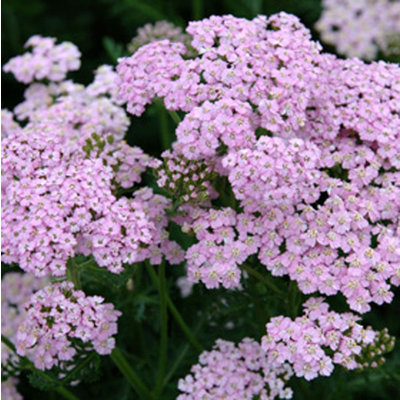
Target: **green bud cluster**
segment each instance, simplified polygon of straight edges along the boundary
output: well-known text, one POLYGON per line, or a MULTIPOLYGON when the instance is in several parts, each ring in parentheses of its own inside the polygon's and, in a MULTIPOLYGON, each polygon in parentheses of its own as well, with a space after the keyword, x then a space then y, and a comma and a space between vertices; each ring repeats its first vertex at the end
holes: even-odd
POLYGON ((93 133, 90 138, 86 138, 85 144, 82 149, 87 155, 88 157, 93 151, 97 151, 97 156, 101 155, 100 154, 104 149, 107 143, 112 144, 114 140, 114 136, 110 135, 104 140, 97 134, 93 133))
POLYGON ((355 358, 358 363, 358 369, 362 370, 366 368, 375 368, 382 365, 385 361, 384 355, 392 351, 394 347, 395 341, 395 337, 389 335, 387 327, 377 333, 374 342, 363 348, 360 354, 355 358))
POLYGON ((217 174, 213 169, 213 164, 204 162, 189 160, 183 156, 172 155, 170 151, 163 152, 163 161, 156 170, 157 184, 162 188, 170 195, 180 203, 195 202, 202 202, 209 199, 212 190, 211 181, 216 178, 217 174))

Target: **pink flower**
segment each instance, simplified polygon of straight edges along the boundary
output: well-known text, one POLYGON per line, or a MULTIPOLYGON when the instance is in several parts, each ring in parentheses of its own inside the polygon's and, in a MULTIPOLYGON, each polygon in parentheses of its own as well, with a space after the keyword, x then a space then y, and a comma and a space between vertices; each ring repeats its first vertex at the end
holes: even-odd
POLYGON ((79 340, 90 345, 89 348, 93 349, 100 354, 110 354, 115 345, 115 339, 111 336, 117 333, 116 321, 121 313, 115 310, 113 305, 103 302, 103 297, 88 297, 81 291, 74 290, 72 283, 65 281, 44 288, 35 293, 24 305, 26 316, 20 323, 16 337, 17 352, 21 355, 25 355, 32 360, 36 367, 41 370, 50 369, 54 366, 62 366, 64 361, 71 361, 77 352, 72 340, 79 340), (25 332, 35 332, 35 339, 33 342, 25 332))

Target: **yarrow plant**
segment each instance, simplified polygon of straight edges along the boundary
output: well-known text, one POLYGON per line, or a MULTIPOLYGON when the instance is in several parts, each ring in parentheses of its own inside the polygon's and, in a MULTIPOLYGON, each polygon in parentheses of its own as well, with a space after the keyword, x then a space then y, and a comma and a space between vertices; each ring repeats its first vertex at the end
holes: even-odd
POLYGON ((28 85, 22 102, 12 111, 2 110, 2 243, 3 261, 20 272, 7 272, 3 280, 3 337, 8 391, 13 395, 19 372, 30 371, 30 380, 37 388, 55 390, 68 399, 76 397, 63 386, 77 384, 100 372, 101 355, 109 355, 140 399, 160 399, 168 393, 180 400, 221 399, 287 399, 296 394, 297 381, 332 375, 336 365, 358 372, 382 365, 395 343, 387 328, 379 331, 363 322, 363 313, 392 300, 400 279, 400 70, 397 64, 340 59, 324 52, 296 16, 282 13, 248 20, 231 16, 216 16, 189 23, 185 33, 165 21, 144 27, 130 45, 130 56, 119 58, 117 66, 103 65, 96 70, 93 82, 85 86, 66 79, 66 73, 79 67, 79 51, 67 42, 56 45, 55 39, 35 36, 26 43, 32 50, 9 61, 3 69, 28 85), (149 107, 149 116, 159 113, 163 148, 158 154, 150 155, 132 143, 129 113, 140 118, 149 107), (224 310, 234 298, 242 299, 232 320, 224 320, 224 332, 249 330, 245 335, 202 337, 202 342, 213 350, 205 351, 194 333, 204 325, 222 326, 224 310), (160 338, 158 364, 147 347, 160 338), (175 302, 194 305, 184 316, 175 302), (183 301, 168 291, 173 286, 181 288, 183 301), (189 344, 172 346, 169 340, 180 341, 182 333, 189 344), (190 344, 195 353, 183 365, 190 344), (194 330, 186 320, 198 319, 194 330), (148 372, 144 379, 134 366, 148 372), (175 136, 168 130, 175 123, 175 136))

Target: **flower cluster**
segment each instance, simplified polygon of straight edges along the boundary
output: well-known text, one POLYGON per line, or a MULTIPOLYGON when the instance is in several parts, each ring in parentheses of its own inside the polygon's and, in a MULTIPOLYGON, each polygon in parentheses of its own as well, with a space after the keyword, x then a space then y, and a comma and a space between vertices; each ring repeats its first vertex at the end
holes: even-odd
POLYGON ((356 1, 348 0, 322 0, 323 10, 321 17, 316 24, 316 29, 320 32, 322 40, 326 43, 335 46, 338 52, 348 57, 358 57, 369 60, 375 59, 379 51, 386 53, 391 53, 396 48, 392 48, 392 41, 400 41, 400 3, 396 1, 386 0, 360 0, 356 1))
POLYGON ((190 23, 186 31, 193 36, 192 45, 200 55, 193 59, 184 59, 185 47, 182 43, 172 43, 167 40, 152 43, 142 47, 129 58, 121 58, 117 68, 120 78, 120 97, 127 102, 127 111, 140 116, 147 105, 156 97, 163 98, 166 109, 190 112, 177 130, 178 144, 182 141, 179 136, 185 137, 185 131, 189 130, 187 140, 181 143, 186 147, 211 147, 211 151, 216 149, 215 142, 224 136, 228 146, 241 146, 240 141, 254 142, 254 131, 258 125, 277 133, 285 132, 289 135, 304 124, 306 108, 310 95, 307 83, 316 79, 316 70, 311 67, 319 52, 320 46, 310 40, 310 34, 296 17, 282 13, 268 18, 260 16, 251 21, 230 16, 213 16, 208 19, 190 23), (213 120, 220 113, 218 121, 213 120), (255 113, 249 103, 254 105, 255 113), (195 130, 195 137, 190 131, 195 130))
MULTIPOLYGON (((144 46, 129 58, 121 59, 117 68, 120 78, 120 97, 127 102, 129 112, 139 115, 155 97, 162 97, 167 109, 187 112, 175 131, 177 138, 172 154, 177 162, 182 156, 195 162, 208 162, 221 176, 227 176, 235 197, 243 209, 229 227, 231 231, 250 236, 252 242, 251 251, 238 251, 239 257, 225 253, 221 256, 221 244, 236 238, 234 232, 229 239, 215 236, 214 228, 205 231, 204 236, 196 235, 199 242, 187 250, 188 272, 191 279, 207 281, 207 287, 216 287, 227 273, 235 278, 224 283, 227 287, 238 287, 240 276, 238 266, 250 255, 258 252, 260 261, 275 275, 288 274, 292 280, 296 280, 304 293, 320 292, 327 295, 344 294, 351 308, 360 312, 368 311, 371 303, 390 302, 393 296, 390 285, 398 285, 400 273, 399 216, 399 137, 400 117, 397 106, 400 99, 399 66, 381 62, 366 64, 359 60, 341 60, 331 55, 320 53, 319 45, 311 41, 309 32, 293 17, 282 13, 266 18, 261 16, 249 21, 228 16, 214 17, 189 24, 187 31, 193 38, 192 45, 200 54, 194 59, 183 59, 183 44, 160 41, 144 46)), ((181 225, 192 226, 194 214, 203 215, 206 207, 210 216, 222 213, 209 203, 189 212, 181 207, 187 218, 180 218, 181 225)))
POLYGON ((84 157, 95 158, 100 158, 104 165, 112 168, 113 173, 112 188, 114 192, 118 192, 118 189, 129 189, 137 183, 141 183, 141 174, 145 171, 147 167, 154 167, 158 165, 158 161, 143 152, 141 148, 134 146, 130 146, 121 139, 115 139, 115 136, 109 135, 105 137, 94 133, 86 138, 84 145, 76 149, 77 152, 84 152, 84 157))
POLYGON ((140 203, 123 198, 111 205, 102 218, 99 219, 92 224, 85 236, 86 240, 91 242, 90 250, 99 266, 104 266, 112 272, 119 273, 123 270, 122 263, 132 264, 138 261, 138 252, 140 247, 148 246, 152 240, 151 230, 155 229, 144 212, 140 203))
POLYGON ((74 256, 77 243, 77 234, 86 228, 93 219, 93 215, 102 215, 111 206, 113 199, 111 188, 112 173, 110 168, 106 168, 100 159, 85 159, 67 149, 62 136, 56 136, 52 139, 49 135, 52 125, 46 125, 47 130, 11 134, 3 141, 3 182, 2 217, 3 229, 2 234, 4 261, 9 263, 16 262, 21 268, 38 276, 50 274, 57 276, 64 275, 68 258, 74 256))
POLYGON ((170 201, 163 196, 154 194, 150 188, 143 188, 134 192, 132 199, 121 198, 114 203, 104 212, 102 217, 92 223, 83 235, 79 245, 79 252, 86 255, 92 254, 99 266, 103 266, 115 274, 123 271, 123 264, 132 264, 149 259, 152 264, 156 265, 161 263, 163 254, 171 264, 178 264, 184 260, 184 252, 175 241, 169 240, 169 234, 167 230, 168 218, 166 211, 170 206, 170 201))
MULTIPOLYGON (((257 260, 274 276, 287 276, 304 294, 343 295, 351 309, 363 314, 371 309, 371 302, 379 305, 393 301, 392 286, 400 285, 400 67, 394 64, 341 59, 321 52, 321 47, 296 17, 282 13, 248 20, 231 16, 216 16, 190 23, 185 33, 165 22, 145 27, 131 44, 133 55, 120 59, 117 68, 105 65, 96 70, 94 81, 87 86, 66 80, 66 73, 79 67, 79 52, 75 46, 36 36, 27 41, 33 52, 12 59, 4 68, 26 84, 35 81, 25 90, 24 99, 13 111, 2 110, 2 230, 3 260, 39 277, 49 275, 64 280, 71 258, 81 254, 114 273, 121 273, 126 265, 142 262, 178 264, 186 260, 187 275, 177 282, 185 297, 194 282, 201 282, 208 288, 241 289, 242 268, 248 271, 257 260), (130 121, 123 107, 138 117, 152 101, 162 102, 177 120, 176 141, 156 159, 124 141, 130 121), (140 177, 148 167, 154 171, 158 187, 145 186, 140 177), (192 238, 176 233, 176 224, 192 238), (175 234, 186 250, 172 240, 175 234)), ((238 345, 219 339, 212 351, 202 353, 199 362, 179 384, 179 400, 204 399, 259 399, 291 398, 293 392, 285 385, 292 374, 309 380, 331 374, 336 363, 350 369, 378 366, 394 343, 387 331, 376 332, 361 325, 356 314, 331 312, 323 298, 310 298, 304 305, 304 315, 293 320, 282 316, 271 318, 261 344, 246 337, 238 345)), ((17 346, 19 355, 28 357, 38 369, 66 368, 91 351, 108 355, 114 347, 119 313, 99 296, 88 296, 66 280, 43 288, 43 283, 27 274, 6 274, 2 304, 6 333, 17 346)), ((359 48, 366 58, 373 57, 372 40, 383 48, 387 36, 374 31, 359 48)), ((359 2, 352 6, 357 18, 367 15, 367 9, 358 15, 359 2)), ((376 2, 378 11, 385 0, 376 2)))
POLYGON ((267 325, 267 335, 262 338, 262 349, 266 352, 268 360, 272 365, 286 363, 292 364, 295 375, 310 380, 320 375, 325 376, 331 375, 335 364, 339 364, 348 369, 354 369, 358 367, 356 356, 360 355, 363 348, 373 343, 377 333, 370 328, 364 328, 356 322, 361 319, 351 313, 340 314, 329 310, 328 304, 324 302, 322 298, 312 298, 304 304, 304 315, 293 320, 286 317, 274 317, 267 325), (332 357, 328 351, 334 352, 332 357))
POLYGON ((176 132, 178 141, 175 147, 175 153, 180 153, 185 157, 192 160, 200 160, 204 158, 215 158, 225 147, 238 150, 242 148, 250 147, 255 144, 256 137, 254 132, 255 126, 252 120, 253 113, 249 105, 236 99, 232 100, 221 100, 214 102, 206 101, 189 112, 178 126, 176 132))
POLYGON ((186 222, 182 229, 186 232, 193 232, 198 240, 198 242, 190 247, 186 253, 186 257, 188 268, 188 277, 195 282, 201 281, 205 284, 207 288, 217 288, 221 285, 227 288, 236 288, 240 286, 240 282, 241 272, 239 266, 251 255, 257 252, 259 239, 258 237, 247 233, 244 229, 240 229, 241 223, 243 222, 233 209, 229 208, 224 208, 220 210, 201 211, 198 209, 194 209, 191 216, 193 219, 190 224, 186 222))
MULTIPOLYGON (((195 282, 201 281, 208 287, 240 288, 240 266, 254 253, 273 275, 289 275, 304 293, 320 292, 326 295, 344 294, 351 308, 362 313, 368 311, 372 302, 379 304, 392 301, 391 285, 400 285, 399 200, 400 196, 399 173, 399 67, 381 62, 366 64, 359 60, 341 60, 334 56, 321 53, 319 45, 311 41, 309 32, 293 17, 281 13, 267 18, 261 16, 249 21, 230 16, 214 17, 188 24, 187 31, 198 54, 191 58, 184 58, 185 46, 165 40, 143 46, 128 58, 120 59, 118 67, 120 98, 127 103, 128 112, 141 116, 147 105, 158 98, 163 99, 166 109, 186 113, 176 129, 176 140, 159 184, 174 189, 182 175, 167 173, 171 165, 175 169, 182 157, 200 165, 205 161, 231 186, 234 197, 226 208, 226 199, 220 191, 221 198, 199 204, 183 204, 174 220, 181 225, 183 231, 194 235, 198 241, 187 250, 188 278, 195 282)), ((328 310, 328 305, 320 299, 311 299, 305 305, 305 315, 293 321, 283 317, 274 318, 267 326, 268 336, 262 340, 268 363, 275 366, 292 364, 296 375, 311 379, 319 375, 331 375, 335 363, 350 369, 372 364, 392 343, 389 337, 378 341, 379 334, 356 323, 360 319, 351 313, 339 314, 328 310)), ((186 394, 208 398, 236 395, 224 386, 220 389, 221 378, 203 375, 203 367, 196 367, 195 378, 189 376, 179 384, 186 394)))
MULTIPOLYGON (((339 291, 346 297, 351 308, 360 312, 367 312, 371 301, 380 304, 391 301, 393 295, 389 290, 388 279, 393 284, 398 285, 399 265, 399 238, 383 228, 375 229, 367 223, 365 216, 355 209, 345 207, 345 201, 338 195, 316 211, 311 207, 304 208, 300 217, 295 215, 285 218, 274 215, 274 224, 275 228, 268 236, 276 241, 272 242, 265 240, 260 251, 260 259, 274 275, 289 274, 290 278, 297 281, 301 290, 305 293, 320 292, 332 296, 339 291), (370 244, 375 238, 381 242, 378 246, 370 244), (278 225, 275 225, 276 220, 282 220, 278 225)), ((355 202, 363 201, 362 197, 349 192, 355 202)))
POLYGON ((8 110, 4 109, 2 110, 1 111, 1 134, 2 138, 6 137, 11 131, 15 131, 19 129, 21 129, 16 121, 14 121, 14 117, 13 113, 8 110))
POLYGON ((4 71, 13 73, 17 80, 24 83, 30 83, 35 80, 41 80, 46 79, 57 82, 65 79, 67 72, 79 69, 80 65, 80 58, 81 54, 76 46, 69 42, 64 42, 60 44, 56 45, 56 38, 42 37, 37 35, 31 37, 25 44, 25 48, 32 48, 32 51, 16 57, 10 60, 4 67, 4 71))
MULTIPOLYGON (((25 92, 25 100, 13 110, 19 120, 28 119, 27 124, 23 128, 13 121, 13 113, 2 111, 5 117, 3 121, 6 136, 2 148, 2 197, 3 244, 4 260, 9 263, 16 262, 25 270, 40 276, 49 274, 60 276, 65 274, 67 260, 79 253, 94 253, 100 264, 115 272, 122 270, 122 263, 145 258, 133 256, 139 251, 149 256, 149 252, 136 249, 140 243, 159 257, 166 252, 171 260, 183 260, 176 244, 167 240, 168 234, 164 231, 167 224, 165 210, 157 205, 158 216, 148 212, 151 195, 146 197, 139 193, 133 207, 123 208, 124 199, 118 200, 118 194, 140 182, 142 173, 149 166, 154 166, 158 163, 137 147, 131 147, 123 141, 129 121, 119 102, 115 97, 114 72, 111 66, 103 66, 97 70, 95 81, 87 87, 68 81, 46 84, 33 83, 25 92), (135 221, 137 229, 128 229, 131 234, 132 247, 124 249, 127 229, 121 221, 118 209, 123 209, 131 214, 123 216, 124 221, 135 221), (105 261, 104 255, 105 249, 98 245, 99 236, 107 237, 103 224, 115 226, 107 240, 107 250, 113 249, 105 261), (143 229, 136 217, 140 214, 149 226, 147 236, 142 238, 143 229), (111 235, 119 230, 119 240, 111 235), (162 225, 152 219, 162 218, 162 225), (111 264, 111 253, 116 257, 111 264), (143 209, 147 210, 147 215, 143 215, 143 209), (137 233, 134 239, 133 230, 137 233)), ((160 196, 155 200, 166 207, 160 196)))
POLYGON ((275 366, 269 363, 259 343, 249 338, 244 338, 237 346, 231 342, 219 339, 211 351, 204 351, 199 358, 199 364, 192 366, 190 374, 179 381, 178 387, 183 393, 178 396, 177 400, 195 400, 199 399, 210 400, 232 400, 237 399, 250 400, 256 397, 261 400, 271 400, 276 398, 285 399, 292 399, 292 390, 285 386, 292 374, 291 368, 286 364, 279 366, 275 366))
POLYGON ((116 200, 113 190, 115 181, 123 187, 130 187, 140 180, 140 174, 151 160, 141 150, 124 145, 116 147, 112 144, 107 145, 96 136, 91 140, 87 139, 85 146, 78 151, 75 145, 68 147, 67 138, 58 133, 57 127, 47 123, 43 130, 37 130, 38 126, 34 123, 33 128, 11 134, 4 140, 3 153, 3 242, 4 260, 9 263, 16 262, 25 270, 40 276, 49 274, 60 276, 65 274, 67 260, 79 252, 93 252, 100 265, 107 266, 112 272, 121 272, 122 263, 141 261, 145 258, 135 256, 137 252, 150 257, 150 249, 161 257, 158 248, 162 244, 164 254, 168 253, 170 259, 182 260, 176 245, 166 240, 165 228, 168 223, 165 210, 170 202, 161 196, 154 196, 148 191, 139 191, 134 195, 138 200, 130 202, 125 199, 116 200), (85 151, 95 155, 102 150, 101 157, 85 158, 85 151), (140 243, 146 246, 146 250, 139 248, 140 243))
POLYGON ((398 103, 400 101, 399 74, 400 69, 399 65, 380 62, 364 63, 358 59, 340 60, 332 56, 326 55, 323 60, 325 72, 323 88, 319 105, 314 102, 315 110, 310 110, 310 135, 333 141, 334 146, 339 138, 349 136, 360 140, 365 146, 369 147, 369 154, 375 153, 378 161, 386 171, 393 167, 400 168, 400 147, 398 142, 400 122, 398 103))
POLYGON ((183 43, 187 46, 191 45, 190 44, 190 36, 182 32, 181 28, 167 21, 158 21, 153 24, 149 23, 145 25, 137 30, 137 34, 131 41, 128 45, 128 51, 132 53, 136 52, 139 48, 146 44, 166 39, 170 40, 172 42, 179 42, 183 43))
MULTIPOLYGON (((32 294, 45 286, 46 280, 36 278, 32 275, 11 272, 4 275, 1 282, 1 330, 3 335, 14 345, 19 325, 26 319, 26 311, 24 307, 24 303, 29 300, 32 294)), ((22 396, 17 392, 16 386, 19 380, 14 376, 18 374, 18 358, 12 350, 2 342, 1 349, 2 376, 1 393, 2 398, 13 400, 22 400, 22 396)))
POLYGON ((109 149, 105 148, 106 151, 101 155, 106 164, 112 167, 114 171, 114 179, 117 187, 120 187, 124 189, 128 189, 141 182, 141 176, 147 167, 154 167, 158 165, 158 161, 153 159, 141 150, 141 148, 135 146, 133 147, 123 143, 112 146, 109 146, 109 149))
POLYGON ((326 178, 326 190, 320 194, 325 200, 323 204, 300 205, 291 209, 285 209, 285 215, 279 210, 273 210, 265 217, 260 217, 263 225, 269 223, 259 255, 260 260, 273 274, 278 276, 289 274, 290 278, 297 281, 301 290, 305 293, 319 292, 328 295, 334 295, 340 291, 347 299, 351 308, 363 313, 370 309, 369 303, 374 302, 378 304, 391 301, 393 296, 389 284, 399 285, 400 269, 400 244, 398 235, 399 195, 398 173, 387 173, 377 178, 378 172, 374 164, 374 153, 366 147, 355 145, 354 139, 341 140, 322 153, 322 162, 331 166, 329 173, 347 175, 350 182, 334 178, 326 178), (370 181, 375 182, 374 186, 369 185, 370 181))
POLYGON ((171 201, 164 196, 155 194, 151 188, 143 188, 135 191, 133 199, 142 204, 143 210, 150 222, 156 228, 152 231, 153 239, 149 245, 138 249, 138 256, 140 261, 147 259, 154 265, 161 264, 163 254, 170 264, 178 264, 184 261, 185 253, 175 241, 168 239, 170 235, 168 229, 169 219, 166 211, 171 208, 171 201))
MULTIPOLYGON (((26 311, 23 305, 31 296, 34 292, 42 288, 46 282, 32 276, 34 275, 17 273, 11 272, 13 273, 8 273, 2 278, 1 285, 1 307, 2 335, 6 336, 13 344, 20 323, 26 319, 26 311)), ((15 362, 15 356, 7 346, 2 343, 1 352, 1 361, 4 366, 8 362, 15 362)))
POLYGON ((115 103, 109 92, 94 96, 95 91, 90 84, 87 88, 69 81, 64 81, 59 83, 47 85, 35 83, 29 86, 25 93, 25 101, 19 104, 14 110, 16 117, 20 120, 30 119, 30 125, 48 123, 56 124, 64 129, 68 128, 71 143, 83 143, 87 137, 94 133, 106 137, 110 135, 118 140, 122 140, 129 125, 129 121, 124 110, 115 103))
POLYGON ((247 212, 253 212, 269 210, 278 206, 287 207, 303 202, 313 203, 318 200, 320 193, 315 189, 320 182, 320 173, 317 168, 319 163, 320 149, 311 142, 293 138, 288 141, 278 137, 266 137, 259 138, 254 148, 248 148, 229 153, 222 161, 223 165, 229 172, 228 178, 236 197, 247 212))
POLYGON ((59 366, 64 362, 73 360, 78 351, 95 351, 100 354, 110 354, 115 345, 115 340, 112 336, 118 331, 116 322, 121 313, 114 309, 113 304, 103 303, 103 298, 99 296, 86 296, 81 290, 75 290, 72 282, 64 282, 45 287, 34 294, 25 304, 26 316, 19 326, 16 338, 17 353, 22 356, 27 356, 37 368, 42 370, 50 369, 54 366, 59 366))
POLYGON ((121 104, 121 100, 117 98, 118 88, 116 84, 117 78, 117 74, 112 66, 108 65, 103 65, 96 69, 95 74, 95 79, 86 89, 87 94, 91 96, 96 97, 103 95, 107 95, 111 98, 113 102, 117 104, 121 104))

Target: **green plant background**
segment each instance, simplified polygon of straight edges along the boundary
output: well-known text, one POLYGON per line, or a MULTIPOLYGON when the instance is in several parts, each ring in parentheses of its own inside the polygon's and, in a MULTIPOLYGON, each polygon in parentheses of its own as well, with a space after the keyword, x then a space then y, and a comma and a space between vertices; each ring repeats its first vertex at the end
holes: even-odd
MULTIPOLYGON (((69 76, 79 82, 88 83, 93 79, 92 71, 103 63, 115 63, 117 57, 123 54, 127 44, 136 33, 137 28, 149 22, 165 19, 184 27, 188 21, 216 14, 230 14, 247 18, 283 11, 297 15, 312 31, 314 38, 319 39, 313 27, 321 12, 321 0, 194 0, 190 1, 134 0, 2 0, 2 64, 23 51, 23 44, 33 34, 52 36, 75 43, 82 52, 82 69, 69 76)), ((238 341, 245 336, 260 338, 264 331, 265 322, 271 317, 283 313, 290 315, 291 291, 283 299, 270 292, 262 283, 250 277, 244 291, 208 290, 198 284, 190 298, 182 300, 175 285, 176 279, 183 274, 183 266, 167 268, 167 284, 171 297, 204 348, 210 348, 217 337, 238 341), (235 328, 230 330, 228 322, 234 322, 235 328)), ((144 265, 129 269, 124 276, 117 277, 105 271, 90 271, 83 273, 82 280, 87 294, 102 294, 125 313, 120 320, 118 341, 127 358, 146 384, 151 386, 155 379, 159 350, 160 314, 157 289, 152 283, 144 265), (125 284, 130 277, 134 283, 134 291, 129 290, 125 284)), ((303 400, 322 399, 326 400, 367 399, 400 399, 400 351, 398 343, 382 368, 361 373, 344 371, 338 367, 331 378, 319 378, 311 382, 293 379, 291 384, 295 392, 294 398, 303 400)), ((101 357, 101 369, 71 391, 80 399, 116 400, 137 399, 135 394, 108 357, 101 357)), ((191 365, 197 361, 198 352, 190 346, 177 325, 170 318, 167 372, 171 375, 161 399, 175 399, 177 379, 188 374, 191 365)), ((132 125, 128 133, 128 141, 155 155, 160 153, 158 108, 151 106, 141 119, 132 118, 132 125)), ((391 335, 400 336, 400 294, 399 289, 392 304, 373 308, 364 320, 378 330, 388 326, 391 335)), ((11 109, 21 101, 24 87, 16 82, 11 75, 2 73, 3 107, 11 109)), ((41 392, 29 385, 27 375, 22 375, 18 389, 26 399, 57 399, 61 396, 54 391, 41 392)), ((286 292, 289 287, 286 280, 271 278, 276 285, 286 292)), ((343 298, 334 300, 337 308, 342 306, 343 298)), ((174 122, 168 119, 168 128, 173 132, 174 122)), ((4 265, 3 273, 15 269, 4 265)))

